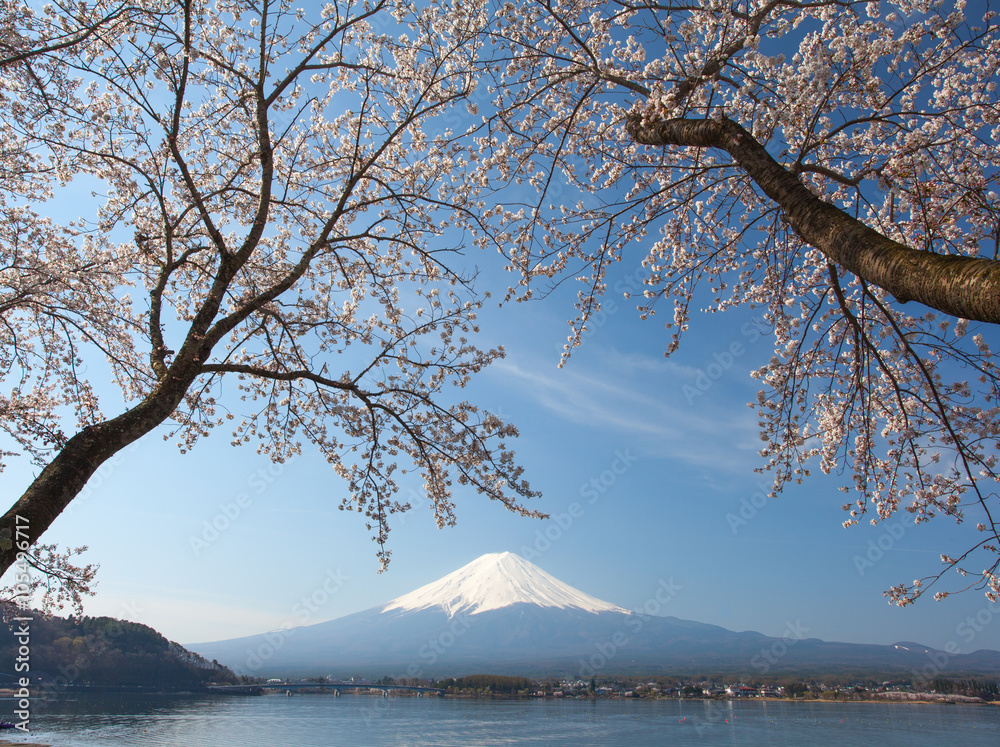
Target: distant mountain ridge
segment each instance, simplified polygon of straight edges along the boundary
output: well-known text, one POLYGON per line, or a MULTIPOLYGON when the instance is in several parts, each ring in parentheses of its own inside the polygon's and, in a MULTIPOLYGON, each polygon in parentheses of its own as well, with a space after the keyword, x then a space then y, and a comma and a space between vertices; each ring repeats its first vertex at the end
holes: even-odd
POLYGON ((555 675, 588 678, 600 674, 727 675, 737 677, 814 674, 933 679, 938 676, 1000 677, 1000 652, 987 651, 965 654, 939 651, 917 644, 882 645, 833 643, 807 637, 809 629, 791 622, 781 637, 768 637, 753 631, 738 632, 700 622, 633 612, 570 587, 514 553, 494 553, 483 556, 444 577, 379 606, 327 622, 216 642, 192 644, 188 647, 209 659, 216 659, 241 674, 276 676, 355 676, 435 677, 479 673, 537 676, 555 675))

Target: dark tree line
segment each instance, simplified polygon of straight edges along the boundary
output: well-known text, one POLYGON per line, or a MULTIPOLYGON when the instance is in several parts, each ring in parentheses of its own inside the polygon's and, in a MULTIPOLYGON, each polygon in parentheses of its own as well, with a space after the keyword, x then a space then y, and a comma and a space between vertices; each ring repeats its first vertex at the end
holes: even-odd
POLYGON ((534 683, 530 678, 510 676, 481 674, 483 675, 473 675, 457 678, 449 678, 436 683, 435 687, 451 690, 464 690, 485 691, 492 694, 513 694, 534 689, 534 683))

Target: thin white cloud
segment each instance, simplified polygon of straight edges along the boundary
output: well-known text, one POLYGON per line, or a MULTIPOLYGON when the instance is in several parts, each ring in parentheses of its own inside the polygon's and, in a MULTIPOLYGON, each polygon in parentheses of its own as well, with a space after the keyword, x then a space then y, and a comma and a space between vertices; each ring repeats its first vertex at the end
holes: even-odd
POLYGON ((647 455, 683 461, 687 463, 743 470, 747 469, 747 445, 757 424, 749 409, 720 406, 706 402, 691 403, 685 400, 683 387, 694 380, 695 370, 666 361, 657 361, 645 356, 602 351, 595 366, 592 355, 586 370, 574 369, 572 362, 561 370, 546 366, 532 366, 507 360, 496 363, 492 370, 516 385, 519 396, 529 398, 549 412, 569 422, 599 430, 612 430, 634 436, 647 455))

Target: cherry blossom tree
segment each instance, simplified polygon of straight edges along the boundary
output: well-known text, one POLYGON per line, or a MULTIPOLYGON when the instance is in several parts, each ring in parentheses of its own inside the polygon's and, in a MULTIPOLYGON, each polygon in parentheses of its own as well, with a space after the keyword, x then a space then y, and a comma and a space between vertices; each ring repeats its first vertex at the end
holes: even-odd
POLYGON ((0 6, 0 106, 3 110, 0 152, 0 372, 0 426, 8 437, 3 457, 30 457, 40 470, 0 522, 0 571, 32 546, 107 458, 155 429, 186 451, 220 426, 280 463, 309 444, 319 449, 344 482, 340 507, 365 513, 384 566, 390 514, 409 508, 394 498, 399 474, 419 471, 439 525, 453 524, 453 483, 469 487, 521 514, 538 515, 523 504, 534 496, 508 444, 516 429, 453 394, 503 350, 479 350, 471 340, 483 297, 462 253, 461 233, 474 227, 473 186, 456 176, 466 167, 459 139, 440 123, 472 94, 484 8, 464 3, 338 2, 306 12, 288 0, 156 0, 134 6, 102 1, 32 7, 5 1, 0 6), (95 197, 56 202, 82 179, 95 197), (123 396, 107 394, 107 381, 91 380, 84 371, 106 371, 123 396))
POLYGON ((567 356, 606 296, 615 263, 644 266, 645 286, 637 308, 645 318, 668 306, 666 354, 674 352, 695 308, 716 312, 743 305, 762 310, 774 334, 774 355, 755 375, 763 385, 756 402, 766 468, 774 474, 774 492, 818 469, 843 476, 848 526, 866 518, 875 524, 905 510, 919 523, 941 515, 975 526, 967 546, 941 554, 942 568, 886 591, 892 602, 909 604, 937 582, 939 599, 954 589, 978 587, 993 601, 1000 595, 997 454, 1000 435, 1000 376, 990 344, 1000 320, 1000 202, 998 195, 1000 26, 989 3, 929 0, 542 0, 498 5, 490 30, 488 60, 493 94, 478 135, 482 182, 495 185, 494 241, 522 277, 518 298, 530 298, 573 276, 582 281, 567 356), (942 578, 950 569, 963 576, 951 587, 942 578))

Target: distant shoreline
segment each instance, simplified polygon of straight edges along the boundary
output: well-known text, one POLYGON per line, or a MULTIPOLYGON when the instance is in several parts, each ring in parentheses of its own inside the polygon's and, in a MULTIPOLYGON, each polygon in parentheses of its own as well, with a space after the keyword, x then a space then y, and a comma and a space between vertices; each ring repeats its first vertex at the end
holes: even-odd
MULTIPOLYGON (((492 693, 460 692, 442 693, 442 697, 466 700, 606 700, 749 702, 809 703, 840 704, 851 703, 953 705, 983 705, 1000 706, 1000 700, 971 699, 967 696, 924 693, 905 693, 898 691, 896 697, 878 697, 889 693, 879 693, 875 697, 853 698, 795 698, 766 696, 762 697, 715 697, 698 695, 681 697, 628 697, 616 694, 594 695, 576 695, 492 693)), ((172 696, 211 695, 215 697, 234 697, 234 695, 208 691, 162 691, 142 690, 142 694, 172 696)), ((108 687, 74 688, 73 694, 88 693, 101 694, 132 691, 108 687)), ((0 743, 20 744, 24 747, 39 747, 34 743, 18 742, 7 739, 8 733, 0 732, 0 743)), ((304 690, 302 694, 331 694, 335 691, 317 688, 316 690, 304 690)), ((6 688, 0 688, 0 701, 9 696, 6 688)), ((412 697, 408 694, 395 694, 390 697, 412 697)), ((357 689, 362 690, 368 685, 360 684, 357 689)), ((263 693, 264 697, 281 693, 263 693)), ((369 694, 358 692, 359 697, 369 694)))
POLYGON ((585 700, 606 700, 656 702, 677 701, 707 701, 728 703, 733 702, 817 703, 834 705, 851 704, 886 704, 945 705, 1000 706, 1000 701, 988 701, 980 699, 956 699, 956 697, 890 698, 871 697, 862 699, 847 698, 843 699, 763 697, 721 698, 697 696, 680 698, 672 697, 648 698, 641 697, 609 696, 576 696, 487 694, 465 693, 449 693, 444 696, 450 699, 475 700, 543 700, 562 701, 585 700))

